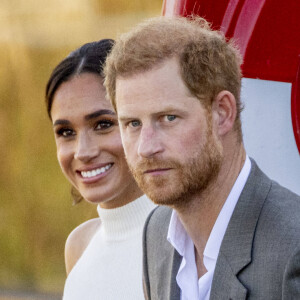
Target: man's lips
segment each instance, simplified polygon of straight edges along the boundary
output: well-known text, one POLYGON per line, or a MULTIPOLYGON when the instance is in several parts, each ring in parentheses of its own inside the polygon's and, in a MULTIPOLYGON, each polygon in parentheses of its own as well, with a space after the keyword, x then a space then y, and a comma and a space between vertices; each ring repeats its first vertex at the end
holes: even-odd
POLYGON ((143 172, 144 174, 159 175, 165 173, 167 171, 171 170, 171 168, 157 168, 155 169, 150 169, 143 172))

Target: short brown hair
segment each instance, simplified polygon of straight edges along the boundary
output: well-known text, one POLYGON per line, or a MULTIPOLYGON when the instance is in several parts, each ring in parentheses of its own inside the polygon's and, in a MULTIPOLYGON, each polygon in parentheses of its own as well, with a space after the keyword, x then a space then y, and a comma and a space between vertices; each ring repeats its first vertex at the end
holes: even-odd
POLYGON ((117 112, 115 95, 116 91, 116 80, 118 76, 123 77, 128 77, 135 74, 149 70, 166 59, 173 57, 177 57, 179 62, 182 78, 192 95, 198 98, 206 108, 210 107, 215 96, 223 90, 228 90, 235 96, 237 105, 237 115, 235 127, 241 135, 241 131, 240 114, 242 107, 240 100, 241 78, 241 69, 240 67, 242 60, 239 52, 233 43, 227 40, 221 32, 212 30, 209 24, 203 18, 195 17, 189 19, 181 17, 168 18, 166 17, 157 17, 143 22, 129 32, 120 36, 107 59, 104 71, 105 77, 105 84, 108 96, 117 112))

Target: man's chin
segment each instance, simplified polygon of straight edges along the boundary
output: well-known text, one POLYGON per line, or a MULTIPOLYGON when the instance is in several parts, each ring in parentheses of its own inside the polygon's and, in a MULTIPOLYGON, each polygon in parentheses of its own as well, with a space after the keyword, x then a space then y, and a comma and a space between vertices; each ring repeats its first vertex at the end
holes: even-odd
POLYGON ((146 178, 142 176, 134 176, 135 179, 138 185, 143 192, 149 196, 150 195, 155 199, 156 199, 162 194, 167 194, 169 189, 165 187, 171 186, 170 185, 170 181, 165 178, 162 177, 146 178))
POLYGON ((145 186, 140 186, 140 187, 145 193, 149 198, 151 201, 158 205, 171 206, 176 206, 180 204, 182 204, 182 202, 184 198, 182 195, 178 195, 178 193, 174 193, 173 191, 168 188, 166 188, 166 186, 162 187, 152 186, 154 187, 147 186, 145 189, 145 186))
POLYGON ((134 176, 137 183, 140 188, 148 197, 151 201, 158 205, 170 206, 173 207, 180 206, 187 201, 185 193, 184 186, 182 186, 182 180, 178 180, 178 178, 174 177, 168 177, 158 176, 160 177, 147 178, 140 176, 134 176))
POLYGON ((146 182, 139 180, 136 178, 137 183, 140 188, 148 197, 151 200, 156 204, 159 205, 170 205, 168 204, 171 200, 170 193, 171 192, 166 190, 166 185, 161 182, 153 182, 152 180, 150 184, 150 182, 146 182))
POLYGON ((170 206, 174 206, 176 204, 176 200, 174 204, 174 198, 172 197, 164 197, 164 195, 156 193, 147 193, 146 191, 146 194, 152 202, 153 202, 158 205, 170 206))

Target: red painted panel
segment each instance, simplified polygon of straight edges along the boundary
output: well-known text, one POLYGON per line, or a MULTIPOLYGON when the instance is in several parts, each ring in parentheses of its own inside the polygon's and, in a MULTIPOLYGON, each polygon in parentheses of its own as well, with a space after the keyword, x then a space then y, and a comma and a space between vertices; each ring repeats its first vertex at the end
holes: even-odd
POLYGON ((193 14, 197 15, 201 15, 203 17, 212 24, 214 29, 219 29, 223 19, 224 13, 230 1, 231 0, 215 1, 191 0, 164 0, 162 14, 165 15, 180 15, 185 17, 193 14), (216 1, 218 3, 216 6, 216 1))
POLYGON ((226 0, 222 1, 218 0, 165 0, 163 6, 163 15, 177 15, 188 16, 194 14, 202 16, 212 23, 214 28, 222 30, 228 38, 233 37, 237 42, 242 50, 244 57, 243 73, 246 77, 289 82, 291 82, 295 79, 297 64, 297 58, 300 53, 300 0, 226 0))
POLYGON ((208 20, 213 26, 213 28, 222 30, 228 38, 234 38, 236 42, 239 46, 244 59, 244 62, 242 67, 244 76, 250 78, 256 78, 275 81, 292 82, 292 118, 295 137, 299 152, 300 152, 300 64, 298 64, 298 57, 300 53, 300 0, 222 0, 164 0, 163 9, 163 15, 179 15, 183 16, 198 15, 208 20))
MULTIPOLYGON (((249 42, 254 36, 255 27, 259 18, 260 18, 262 9, 264 7, 266 0, 246 0, 238 13, 237 19, 235 23, 231 22, 231 30, 225 33, 227 37, 234 38, 240 47, 241 53, 245 60, 245 54, 247 50, 248 52, 249 46, 249 42)), ((254 53, 254 56, 257 57, 256 53, 254 53)))
POLYGON ((292 87, 292 103, 291 101, 292 110, 291 108, 293 126, 296 143, 300 154, 300 57, 299 55, 298 65, 298 69, 296 79, 292 87))
POLYGON ((230 38, 232 37, 239 15, 244 3, 244 1, 235 0, 231 0, 228 4, 228 5, 225 12, 224 11, 224 16, 221 24, 221 28, 220 29, 224 32, 226 36, 230 38))
MULTIPOLYGON (((263 79, 293 82, 296 75, 298 62, 298 56, 300 53, 300 1, 296 0, 276 1, 265 1, 265 4, 256 23, 244 57, 244 64, 243 68, 245 76, 254 78, 258 77, 263 79)), ((239 32, 240 36, 242 33, 242 28, 239 32)))

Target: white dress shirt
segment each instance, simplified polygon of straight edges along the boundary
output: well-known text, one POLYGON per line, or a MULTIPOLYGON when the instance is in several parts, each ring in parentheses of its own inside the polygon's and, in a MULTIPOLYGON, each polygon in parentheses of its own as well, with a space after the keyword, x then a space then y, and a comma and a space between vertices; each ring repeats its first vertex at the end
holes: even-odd
POLYGON ((175 210, 173 210, 169 226, 167 239, 183 258, 176 277, 177 283, 181 290, 181 300, 208 300, 210 296, 211 287, 217 259, 222 241, 236 204, 248 178, 251 167, 251 162, 248 156, 246 157, 245 163, 222 208, 211 232, 203 253, 203 262, 207 271, 198 281, 198 276, 195 258, 194 245, 192 240, 185 230, 175 210))

